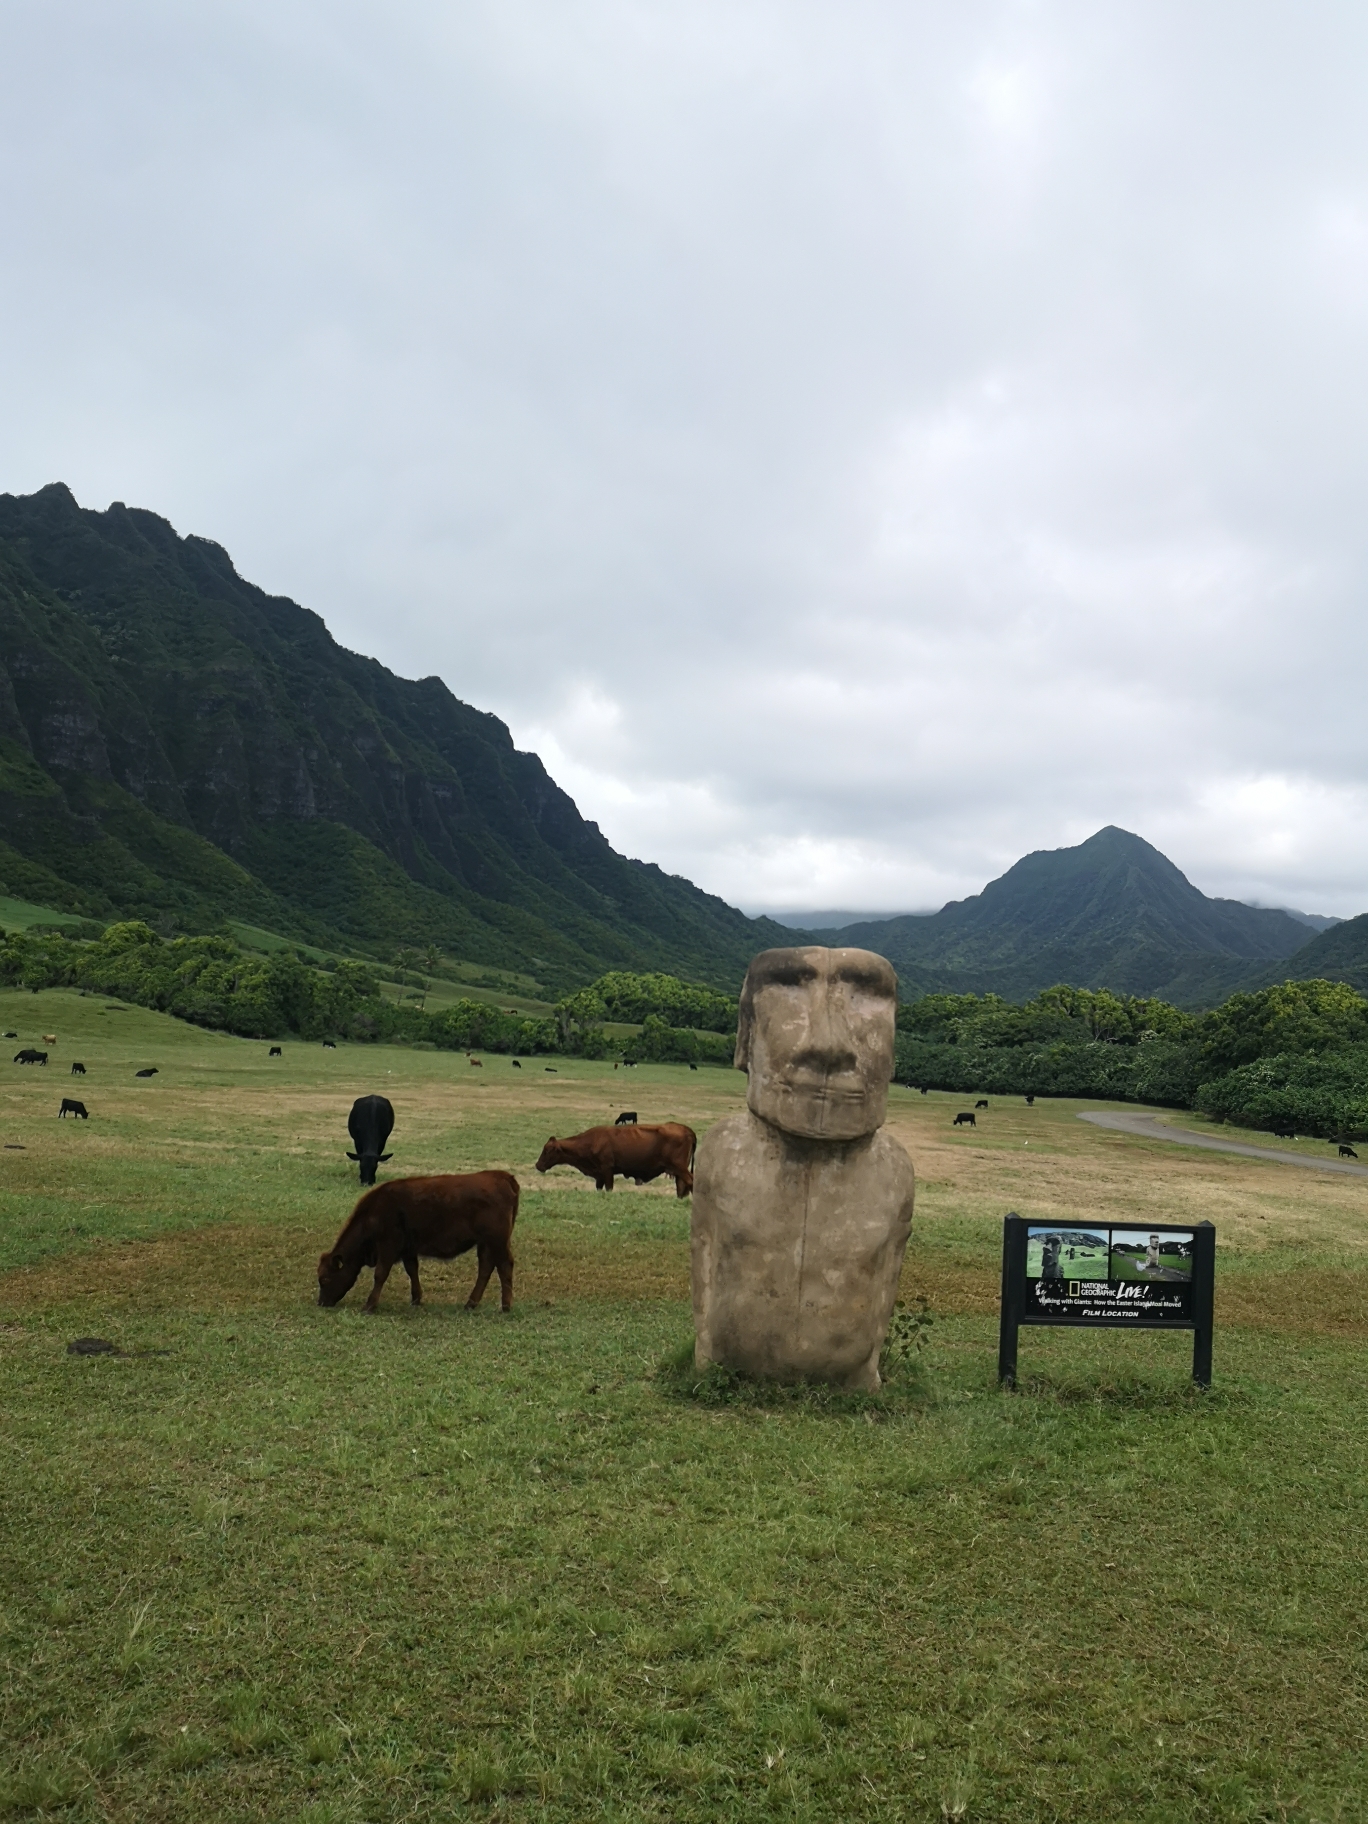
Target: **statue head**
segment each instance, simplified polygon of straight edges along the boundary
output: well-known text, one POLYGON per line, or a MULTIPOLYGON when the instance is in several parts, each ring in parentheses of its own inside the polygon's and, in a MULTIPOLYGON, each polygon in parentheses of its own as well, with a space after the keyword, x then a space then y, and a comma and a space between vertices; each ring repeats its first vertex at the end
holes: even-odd
POLYGON ((875 1132, 885 1120, 888 1085, 893 1071, 897 978, 888 960, 866 950, 807 946, 766 951, 752 960, 741 995, 735 1065, 749 1073, 747 1104, 756 1115, 787 1132, 803 1137, 844 1141, 875 1132))

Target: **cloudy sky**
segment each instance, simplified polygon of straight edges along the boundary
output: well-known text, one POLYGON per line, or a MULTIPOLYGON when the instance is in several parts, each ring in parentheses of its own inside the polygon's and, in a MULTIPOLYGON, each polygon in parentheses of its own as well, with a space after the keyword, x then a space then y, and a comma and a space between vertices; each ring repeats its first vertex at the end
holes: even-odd
POLYGON ((1368 9, 1339 3, 832 0, 290 0, 7 0, 0 22, 0 489, 20 493, 63 478, 86 506, 124 499, 225 544, 245 576, 318 610, 342 642, 502 715, 621 849, 683 873, 747 908, 927 908, 976 889, 1020 855, 1118 822, 1157 843, 1206 891, 1345 915, 1368 909, 1368 339, 1368 9))

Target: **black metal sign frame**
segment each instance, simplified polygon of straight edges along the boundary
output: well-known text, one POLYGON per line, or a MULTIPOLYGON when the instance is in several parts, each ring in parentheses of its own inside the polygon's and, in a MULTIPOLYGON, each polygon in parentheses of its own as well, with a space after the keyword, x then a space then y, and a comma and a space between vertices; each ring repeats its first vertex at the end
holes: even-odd
POLYGON ((1194 1338, 1193 1381, 1204 1387, 1211 1382, 1215 1230, 1209 1221, 1182 1227, 1116 1223, 1070 1224, 1031 1222, 1012 1211, 1004 1218, 999 1366, 1000 1383, 1016 1385, 1019 1329, 1023 1326, 1099 1327, 1192 1330, 1194 1338))

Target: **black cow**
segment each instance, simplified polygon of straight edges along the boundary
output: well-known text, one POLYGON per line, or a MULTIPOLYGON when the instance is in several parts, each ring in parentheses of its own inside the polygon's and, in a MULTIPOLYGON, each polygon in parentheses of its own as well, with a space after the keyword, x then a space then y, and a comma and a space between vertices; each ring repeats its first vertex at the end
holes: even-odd
POLYGON ((281 1046, 272 1046, 269 1050, 268 1057, 282 1057, 283 1054, 281 1046))
POLYGON ((699 1068, 696 1064, 691 1062, 689 1065, 689 1070, 695 1071, 699 1068))
POLYGON ((511 1061, 513 1069, 514 1068, 522 1069, 521 1061, 515 1058, 511 1061))
POLYGON ((978 1109, 987 1110, 989 1106, 987 1099, 981 1099, 976 1101, 975 1108, 978 1109))
POLYGON ((1346 1143, 1339 1143, 1338 1148, 1338 1155, 1342 1158, 1350 1158, 1357 1159, 1358 1155, 1352 1146, 1346 1143))
POLYGON ((334 1041, 326 1040, 322 1042, 323 1049, 337 1049, 334 1041))
POLYGON ((925 1096, 929 1093, 927 1087, 923 1087, 919 1090, 921 1095, 925 1096))
POLYGON ((135 1072, 135 1077, 140 1078, 150 1078, 158 1074, 158 1067, 150 1067, 139 1070, 135 1072))
POLYGON ((1291 1141, 1296 1139, 1295 1132, 1288 1128, 1284 1127, 1279 1127, 1272 1130, 1274 1137, 1291 1141))
POLYGON ((976 1118, 974 1113, 968 1112, 960 1112, 954 1117, 952 1125, 957 1127, 963 1125, 976 1126, 976 1118))
POLYGON ((13 1039, 19 1037, 16 1031, 8 1031, 1 1036, 6 1039, 13 1039))
POLYGON ((22 1050, 14 1056, 14 1063, 27 1065, 36 1064, 46 1066, 48 1059, 48 1052, 29 1047, 22 1050))
POLYGON ((1033 1106, 1035 1098, 1034 1093, 1030 1094, 1027 1094, 1024 1099, 1027 1106, 1033 1106))
POLYGON ((80 1075, 84 1076, 86 1073, 86 1068, 83 1062, 73 1061, 70 1070, 71 1075, 80 1075))
POLYGON ((544 1067, 546 1074, 558 1074, 558 1073, 555 1067, 544 1067))
POLYGON ((638 1122, 638 1116, 636 1111, 624 1111, 616 1118, 615 1125, 621 1126, 626 1125, 636 1125, 638 1122))
POLYGON ((358 1162, 360 1183, 367 1186, 376 1184, 376 1164, 389 1161, 393 1154, 382 1151, 394 1127, 394 1111, 388 1099, 377 1094, 356 1098, 348 1118, 348 1129, 357 1151, 346 1153, 349 1159, 358 1162))
POLYGON ((87 1110, 83 1102, 63 1097, 59 1111, 59 1118, 64 1118, 69 1114, 84 1120, 89 1118, 87 1110))

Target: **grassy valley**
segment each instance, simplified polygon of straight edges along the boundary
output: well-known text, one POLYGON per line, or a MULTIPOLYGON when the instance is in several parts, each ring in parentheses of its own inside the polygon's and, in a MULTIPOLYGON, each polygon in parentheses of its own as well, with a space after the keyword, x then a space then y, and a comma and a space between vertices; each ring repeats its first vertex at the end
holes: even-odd
POLYGON ((0 1372, 8 1439, 0 1471, 0 1801, 12 1817, 330 1823, 488 1815, 537 1819, 961 1818, 1003 1824, 1350 1822, 1364 1816, 1362 1616, 1368 1601, 1361 1362, 1368 1330, 1362 1181, 1171 1147, 1078 1122, 1078 1102, 994 1106, 973 1134, 950 1129, 954 1097, 892 1091, 889 1122, 919 1166, 918 1209, 902 1293, 934 1320, 878 1396, 846 1397, 746 1388, 688 1372, 688 1208, 670 1194, 530 1171, 541 1141, 631 1107, 703 1128, 741 1105, 739 1073, 554 1058, 555 1075, 394 1046, 267 1046, 62 989, 0 995, 5 1028, 60 1036, 48 1072, 7 1066, 0 1087, 0 1372), (1185 1336, 1035 1333, 1023 1341, 1021 1393, 994 1388, 1000 1218, 1007 1207, 1044 1220, 1215 1221, 1218 1233, 1216 1385, 1193 1394, 1185 1336), (393 1278, 377 1319, 314 1304, 313 1265, 358 1194, 344 1151, 350 1097, 373 1088, 393 1098, 397 1172, 505 1165, 523 1181, 515 1310, 464 1313, 468 1265, 430 1268, 421 1310, 393 1278), (89 1124, 54 1119, 70 1056, 85 1060, 89 1124), (81 1359, 66 1351, 82 1335, 111 1340, 124 1354, 81 1359))

